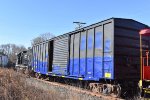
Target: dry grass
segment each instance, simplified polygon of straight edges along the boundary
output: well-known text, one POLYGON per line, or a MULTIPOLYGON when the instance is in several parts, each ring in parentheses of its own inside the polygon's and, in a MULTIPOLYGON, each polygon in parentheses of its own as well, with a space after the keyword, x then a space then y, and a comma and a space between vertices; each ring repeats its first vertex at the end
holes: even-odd
POLYGON ((51 92, 52 93, 49 93, 46 91, 35 88, 36 87, 27 86, 26 81, 25 82, 26 77, 22 74, 20 74, 14 71, 15 70, 8 69, 4 69, 0 68, 0 100, 59 100, 61 99, 59 95, 55 93, 51 92))
MULTIPOLYGON (((11 69, 4 69, 0 68, 0 100, 101 100, 99 97, 99 99, 94 96, 94 97, 87 94, 87 95, 83 93, 78 92, 74 92, 76 91, 61 87, 48 84, 46 84, 41 81, 42 82, 32 79, 34 78, 28 78, 27 79, 28 75, 22 74, 11 69)), ((104 100, 103 98, 102 100, 104 100)))

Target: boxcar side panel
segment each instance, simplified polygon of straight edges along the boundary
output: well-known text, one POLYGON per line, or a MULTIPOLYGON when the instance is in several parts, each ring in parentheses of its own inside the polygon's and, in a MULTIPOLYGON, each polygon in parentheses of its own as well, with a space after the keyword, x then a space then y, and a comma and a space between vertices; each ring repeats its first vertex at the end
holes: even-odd
POLYGON ((88 33, 87 42, 87 77, 89 78, 93 78, 93 73, 94 75, 93 71, 94 73, 94 58, 93 60, 94 54, 94 29, 92 29, 88 30, 88 31, 87 35, 88 33))
POLYGON ((39 63, 39 45, 37 45, 37 66, 36 70, 38 73, 39 63))
POLYGON ((37 67, 38 63, 37 61, 38 57, 37 46, 33 47, 35 48, 35 55, 36 53, 35 60, 35 70, 34 68, 35 72, 37 71, 37 67))
POLYGON ((70 60, 69 58, 70 63, 69 68, 69 72, 70 76, 73 76, 74 62, 74 58, 73 60, 74 56, 74 34, 70 36, 71 40, 70 38, 70 60))
POLYGON ((48 61, 49 57, 48 46, 48 42, 44 45, 46 45, 45 50, 45 66, 44 70, 47 71, 48 69, 48 61))
POLYGON ((74 63, 73 72, 73 76, 78 76, 79 74, 79 45, 80 37, 80 33, 76 33, 75 35, 74 42, 74 63))
POLYGON ((44 53, 45 45, 43 42, 42 46, 43 44, 42 55, 42 67, 43 73, 46 73, 44 69, 45 66, 44 63, 45 58, 44 60, 45 51, 44 53))
POLYGON ((32 64, 31 66, 32 68, 33 71, 35 67, 35 55, 36 57, 35 51, 35 47, 33 45, 32 50, 32 55, 33 53, 32 58, 32 62, 31 60, 32 64))
POLYGON ((83 77, 86 75, 86 46, 87 42, 86 44, 87 39, 87 35, 85 30, 84 32, 81 32, 80 45, 80 66, 79 64, 80 68, 80 76, 83 77))
POLYGON ((83 80, 92 80, 109 79, 114 79, 114 56, 113 54, 114 44, 113 40, 114 32, 113 20, 108 20, 103 22, 102 22, 86 28, 84 30, 77 33, 75 33, 71 34, 70 38, 70 66, 69 68, 70 76, 73 76, 80 79, 81 78, 83 78, 83 80))
POLYGON ((102 78, 103 76, 103 26, 99 26, 95 28, 95 50, 94 65, 94 77, 98 77, 102 78))
POLYGON ((41 63, 41 51, 42 47, 41 49, 41 44, 39 44, 39 58, 38 63, 39 61, 38 70, 39 74, 40 73, 41 63))
POLYGON ((43 58, 42 60, 43 54, 43 44, 41 44, 40 47, 41 48, 40 53, 40 69, 39 67, 40 72, 44 74, 43 71, 43 67, 42 62, 43 58))
POLYGON ((112 79, 114 78, 114 62, 113 49, 113 45, 114 47, 113 42, 113 36, 114 38, 113 31, 113 27, 112 23, 106 23, 108 24, 104 24, 104 58, 103 62, 104 64, 103 65, 104 69, 104 73, 103 73, 105 78, 112 79))

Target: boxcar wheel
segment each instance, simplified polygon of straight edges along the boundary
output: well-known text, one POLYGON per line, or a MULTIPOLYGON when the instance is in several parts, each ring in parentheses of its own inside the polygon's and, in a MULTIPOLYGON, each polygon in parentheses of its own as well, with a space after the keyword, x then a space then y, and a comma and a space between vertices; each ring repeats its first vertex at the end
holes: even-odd
POLYGON ((118 85, 115 85, 113 90, 111 94, 111 96, 116 97, 114 98, 119 98, 121 95, 121 87, 118 83, 118 85))
POLYGON ((41 76, 37 73, 35 73, 35 77, 39 79, 40 77, 41 76))

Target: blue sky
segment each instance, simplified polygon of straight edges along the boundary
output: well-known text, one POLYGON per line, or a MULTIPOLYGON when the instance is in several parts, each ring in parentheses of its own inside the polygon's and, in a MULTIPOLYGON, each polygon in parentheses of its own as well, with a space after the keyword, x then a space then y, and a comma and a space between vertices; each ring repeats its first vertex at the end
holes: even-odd
POLYGON ((43 33, 49 32, 52 33, 57 36, 58 35, 74 30, 75 26, 72 22, 75 21, 79 21, 86 22, 88 26, 89 25, 112 17, 131 18, 144 23, 148 25, 150 25, 150 5, 149 7, 150 1, 148 0, 96 0, 0 0, 0 44, 13 43, 17 44, 18 45, 23 45, 27 47, 30 46, 31 40, 39 35, 43 33))

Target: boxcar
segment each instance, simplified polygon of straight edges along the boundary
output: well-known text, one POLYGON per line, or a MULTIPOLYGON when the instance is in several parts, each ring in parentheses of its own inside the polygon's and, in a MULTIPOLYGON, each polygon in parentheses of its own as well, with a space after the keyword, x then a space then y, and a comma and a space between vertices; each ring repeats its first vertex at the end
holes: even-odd
MULTIPOLYGON (((60 75, 66 75, 73 78, 83 78, 83 80, 99 80, 104 78, 111 79, 122 79, 139 78, 139 71, 140 73, 139 64, 139 57, 140 59, 139 50, 139 37, 138 33, 140 29, 147 28, 148 26, 134 20, 130 19, 115 18, 111 18, 89 26, 61 35, 47 41, 37 44, 33 46, 33 66, 36 72, 38 72, 44 74, 48 74, 49 72, 60 75)), ((143 38, 143 43, 145 48, 149 46, 149 42, 148 38, 143 38)))
MULTIPOLYGON (((34 71, 41 74, 45 74, 55 76, 60 76, 68 78, 81 80, 92 81, 110 80, 117 81, 121 81, 125 83, 131 81, 138 81, 140 78, 140 62, 139 39, 139 35, 138 33, 141 29, 148 28, 148 26, 144 24, 137 21, 131 19, 115 18, 111 18, 88 26, 56 37, 44 42, 37 44, 33 46, 33 65, 34 71)), ((143 48, 148 48, 149 44, 149 39, 146 37, 142 38, 143 44, 143 48)))

